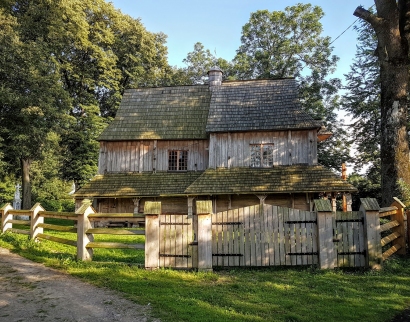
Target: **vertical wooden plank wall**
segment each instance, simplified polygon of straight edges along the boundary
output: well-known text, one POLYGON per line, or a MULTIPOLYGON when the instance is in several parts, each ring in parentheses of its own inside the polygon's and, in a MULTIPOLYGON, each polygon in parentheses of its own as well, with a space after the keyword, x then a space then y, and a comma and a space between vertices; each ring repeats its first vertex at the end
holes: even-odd
POLYGON ((315 143, 317 139, 315 135, 312 131, 274 131, 270 132, 240 133, 227 133, 211 134, 209 146, 209 167, 213 168, 220 167, 241 167, 250 165, 250 144, 267 144, 269 143, 274 145, 274 165, 286 165, 304 163, 312 165, 317 163, 317 151, 315 143))
POLYGON ((209 153, 208 150, 208 140, 191 140, 169 141, 150 140, 148 141, 105 142, 100 142, 99 165, 99 174, 103 174, 106 172, 134 172, 157 171, 168 171, 168 150, 188 150, 188 171, 205 170, 208 166, 209 153))

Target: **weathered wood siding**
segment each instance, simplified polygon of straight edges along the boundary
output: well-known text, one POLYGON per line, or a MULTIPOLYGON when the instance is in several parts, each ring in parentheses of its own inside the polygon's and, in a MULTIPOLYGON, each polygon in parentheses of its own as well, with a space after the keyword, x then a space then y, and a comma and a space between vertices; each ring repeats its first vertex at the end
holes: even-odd
POLYGON ((246 167, 250 166, 250 144, 274 144, 274 165, 288 165, 305 163, 310 165, 317 164, 317 135, 315 131, 306 131, 285 131, 263 132, 224 133, 214 133, 210 135, 209 152, 209 167, 213 168, 218 167, 246 167))
POLYGON ((188 150, 188 171, 193 170, 205 170, 208 165, 208 140, 165 141, 147 140, 145 141, 106 142, 100 142, 99 167, 99 174, 103 174, 106 172, 137 172, 154 171, 154 169, 158 171, 168 171, 168 150, 188 150))
MULTIPOLYGON (((254 195, 222 195, 214 197, 213 208, 213 212, 219 212, 259 204, 260 202, 259 198, 254 195)), ((150 201, 161 201, 162 205, 162 213, 167 214, 174 214, 179 213, 188 214, 188 197, 168 197, 154 198, 142 197, 138 204, 138 213, 143 213, 145 202, 150 201)), ((309 200, 305 194, 275 194, 266 196, 265 204, 273 205, 292 208, 308 211, 311 209, 309 200)), ((104 213, 133 213, 135 208, 134 201, 130 198, 103 198, 101 199, 97 199, 96 208, 97 212, 104 213)), ((208 197, 204 196, 199 196, 194 199, 197 200, 207 200, 208 197)), ((192 211, 195 213, 195 201, 192 211)))
MULTIPOLYGON (((265 204, 293 208, 306 211, 310 211, 312 209, 310 199, 313 197, 310 193, 307 197, 306 194, 273 194, 267 196, 265 200, 265 204)), ((222 195, 214 197, 214 213, 228 210, 233 209, 255 205, 260 203, 259 198, 255 195, 222 195)))

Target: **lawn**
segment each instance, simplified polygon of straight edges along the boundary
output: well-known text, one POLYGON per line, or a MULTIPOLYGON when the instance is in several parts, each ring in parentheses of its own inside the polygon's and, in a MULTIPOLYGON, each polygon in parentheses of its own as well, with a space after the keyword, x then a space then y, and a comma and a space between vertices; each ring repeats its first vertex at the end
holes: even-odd
MULTIPOLYGON (((144 261, 143 251, 127 250, 95 250, 94 262, 76 262, 75 257, 75 248, 47 241, 36 243, 27 239, 27 236, 7 233, 0 235, 0 246, 8 248, 14 252, 31 259, 59 269, 99 286, 107 287, 121 292, 130 299, 141 304, 151 304, 155 316, 165 321, 313 321, 388 321, 402 310, 410 306, 410 259, 393 259, 386 262, 382 271, 318 270, 313 267, 288 268, 245 269, 216 270, 212 273, 185 272, 166 269, 147 271, 141 268, 144 261)), ((115 237, 115 241, 124 242, 131 237, 115 237)), ((100 241, 108 240, 106 236, 97 236, 100 241)))

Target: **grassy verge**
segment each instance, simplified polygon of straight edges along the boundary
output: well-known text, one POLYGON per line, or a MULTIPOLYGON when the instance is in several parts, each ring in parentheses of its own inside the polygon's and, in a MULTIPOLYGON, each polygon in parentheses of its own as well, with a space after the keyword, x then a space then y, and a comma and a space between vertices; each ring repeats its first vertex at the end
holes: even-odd
POLYGON ((93 262, 76 262, 75 257, 75 248, 46 241, 35 243, 22 236, 14 234, 2 234, 0 238, 0 246, 8 248, 25 257, 65 271, 72 275, 82 278, 91 283, 120 291, 127 297, 141 304, 151 304, 155 315, 165 321, 332 321, 387 321, 402 310, 410 305, 410 260, 396 259, 389 261, 381 272, 367 271, 344 271, 340 270, 322 271, 312 268, 286 269, 282 268, 222 270, 211 273, 202 273, 166 270, 146 271, 133 264, 143 264, 143 252, 128 250, 97 250, 93 262))

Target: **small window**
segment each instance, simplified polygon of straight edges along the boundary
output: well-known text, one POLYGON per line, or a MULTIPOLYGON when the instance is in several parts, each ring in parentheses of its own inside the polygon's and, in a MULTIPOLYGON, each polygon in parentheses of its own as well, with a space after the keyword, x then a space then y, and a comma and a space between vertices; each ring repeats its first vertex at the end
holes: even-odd
POLYGON ((250 146, 251 158, 250 167, 272 167, 273 165, 273 144, 251 144, 250 146))
POLYGON ((188 151, 178 150, 171 150, 170 152, 169 150, 169 155, 168 170, 171 171, 187 171, 187 163, 188 151))

